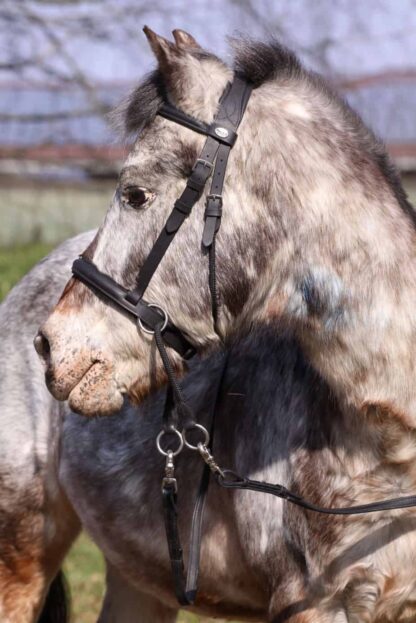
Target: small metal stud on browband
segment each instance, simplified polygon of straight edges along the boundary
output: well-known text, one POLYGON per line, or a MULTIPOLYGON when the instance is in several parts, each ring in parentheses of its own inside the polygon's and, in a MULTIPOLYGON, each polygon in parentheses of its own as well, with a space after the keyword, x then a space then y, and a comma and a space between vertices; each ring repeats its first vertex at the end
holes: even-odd
POLYGON ((216 135, 222 138, 226 138, 229 136, 229 132, 226 128, 222 127, 216 127, 214 131, 216 135))

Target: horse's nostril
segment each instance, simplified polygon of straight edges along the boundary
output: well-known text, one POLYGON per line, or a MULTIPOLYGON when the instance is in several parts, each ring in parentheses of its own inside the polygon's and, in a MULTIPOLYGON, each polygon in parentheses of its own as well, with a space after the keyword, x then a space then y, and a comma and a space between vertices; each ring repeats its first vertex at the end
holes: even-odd
POLYGON ((44 334, 40 330, 34 340, 34 346, 36 351, 41 358, 48 364, 50 353, 50 345, 48 340, 44 334))

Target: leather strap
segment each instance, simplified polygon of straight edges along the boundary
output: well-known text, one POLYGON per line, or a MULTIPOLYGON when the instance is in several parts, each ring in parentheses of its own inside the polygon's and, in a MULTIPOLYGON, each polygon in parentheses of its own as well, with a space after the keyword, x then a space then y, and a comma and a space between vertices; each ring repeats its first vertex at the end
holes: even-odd
POLYGON ((200 157, 196 162, 193 170, 184 190, 179 198, 175 203, 174 207, 165 224, 140 270, 135 287, 131 292, 129 296, 129 300, 134 303, 141 299, 150 282, 150 281, 179 229, 191 212, 193 207, 200 198, 206 182, 212 173, 214 160, 218 150, 218 144, 215 140, 208 138, 205 143, 200 157))
MULTIPOLYGON (((109 300, 129 315, 135 319, 139 319, 149 328, 153 330, 164 321, 164 317, 160 313, 157 308, 148 306, 150 305, 142 299, 135 304, 131 302, 128 297, 130 291, 125 288, 116 282, 109 276, 103 273, 91 262, 81 257, 74 261, 72 268, 73 275, 85 284, 98 296, 103 296, 105 300, 109 300)), ((177 329, 169 320, 163 332, 165 342, 177 352, 185 359, 189 359, 195 355, 195 349, 182 332, 177 329)))
MULTIPOLYGON (((183 551, 179 534, 177 504, 177 491, 176 482, 167 482, 165 478, 162 485, 162 495, 165 527, 167 539, 174 591, 179 604, 183 606, 192 605, 195 601, 197 593, 204 508, 210 480, 210 468, 205 462, 204 464, 192 517, 188 564, 187 573, 185 569, 183 551)), ((210 411, 209 424, 211 441, 213 445, 215 414, 222 390, 228 362, 228 355, 223 353, 223 360, 215 389, 210 411)), ((166 418, 166 408, 164 425, 169 427, 177 424, 176 416, 172 413, 166 418)), ((168 391, 167 398, 167 404, 173 406, 168 391)))
POLYGON ((164 103, 157 114, 169 120, 173 121, 198 133, 209 136, 222 143, 231 147, 233 146, 237 138, 237 135, 233 127, 227 123, 227 119, 222 120, 217 118, 212 124, 205 124, 188 115, 171 104, 169 103, 164 103))
POLYGON ((364 514, 374 512, 379 512, 389 510, 402 509, 416 506, 416 495, 407 496, 380 501, 356 506, 336 508, 332 508, 322 507, 309 502, 301 496, 292 492, 282 485, 253 480, 241 476, 230 470, 223 470, 224 477, 216 473, 216 480, 221 487, 232 489, 238 489, 255 491, 273 495, 305 509, 323 514, 338 515, 345 515, 364 514))
MULTIPOLYGON (((214 234, 218 231, 221 215, 217 210, 214 214, 214 207, 209 205, 211 195, 215 194, 222 195, 223 186, 226 168, 230 151, 237 137, 236 131, 244 113, 252 88, 242 79, 235 77, 232 83, 227 86, 220 100, 218 112, 214 123, 209 126, 199 122, 170 104, 164 104, 157 113, 170 120, 208 136, 200 155, 188 180, 185 189, 177 201, 163 229, 155 242, 138 275, 136 286, 129 295, 129 300, 136 303, 144 294, 152 277, 168 249, 175 235, 201 196, 207 181, 211 175, 215 164, 210 194, 207 200, 207 209, 205 213, 205 223, 210 233, 203 234, 203 244, 206 248, 211 245, 214 234), (232 142, 218 133, 220 129, 234 137, 232 142)), ((222 208, 222 197, 217 202, 221 201, 222 208)))
MULTIPOLYGON (((215 168, 213 173, 210 191, 207 197, 205 214, 204 215, 205 223, 202 240, 203 247, 207 249, 212 245, 215 236, 219 229, 221 220, 223 200, 222 196, 225 177, 228 161, 231 149, 228 145, 222 144, 219 148, 215 164, 215 168)), ((252 87, 246 82, 236 77, 230 87, 224 102, 224 106, 220 108, 217 118, 217 123, 222 123, 227 127, 231 126, 237 130, 242 119, 251 93, 252 87)))

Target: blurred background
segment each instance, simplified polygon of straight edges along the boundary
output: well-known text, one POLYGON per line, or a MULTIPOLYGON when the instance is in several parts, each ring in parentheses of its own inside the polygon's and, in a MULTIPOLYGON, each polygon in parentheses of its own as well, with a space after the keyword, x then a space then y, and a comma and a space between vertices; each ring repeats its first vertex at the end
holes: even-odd
MULTIPOLYGON (((259 38, 276 37, 295 50, 307 66, 324 74, 384 141, 399 169, 411 199, 416 196, 416 0, 234 0, 0 0, 0 300, 30 266, 61 240, 99 224, 114 190, 119 168, 128 150, 111 128, 107 114, 153 66, 154 62, 141 29, 145 23, 167 38, 176 27, 189 30, 203 46, 228 59, 226 36, 241 33, 259 38)), ((69 558, 67 565, 74 598, 74 621, 84 623, 95 622, 103 588, 103 564, 99 553, 83 535, 69 558)), ((181 621, 197 621, 194 617, 184 614, 181 621)))

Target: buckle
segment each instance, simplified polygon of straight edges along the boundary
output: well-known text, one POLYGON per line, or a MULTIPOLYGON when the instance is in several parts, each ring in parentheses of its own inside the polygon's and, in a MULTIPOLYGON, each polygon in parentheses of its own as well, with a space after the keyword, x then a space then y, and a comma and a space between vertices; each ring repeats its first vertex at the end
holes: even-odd
POLYGON ((204 159, 200 158, 198 158, 195 162, 195 163, 192 169, 192 173, 196 169, 198 164, 202 164, 204 167, 205 168, 206 167, 210 169, 210 173, 212 172, 213 168, 214 165, 210 162, 204 159))
POLYGON ((218 194, 211 194, 207 195, 207 202, 211 199, 215 201, 219 201, 220 207, 222 207, 223 203, 223 199, 222 195, 218 194))
POLYGON ((187 186, 192 189, 199 193, 203 191, 207 181, 211 175, 213 170, 213 164, 205 159, 198 158, 195 163, 190 176, 187 182, 187 186), (201 168, 197 169, 200 164, 201 168))
POLYGON ((206 207, 204 217, 212 217, 221 218, 222 215, 223 199, 222 195, 216 194, 208 194, 206 200, 206 207))

